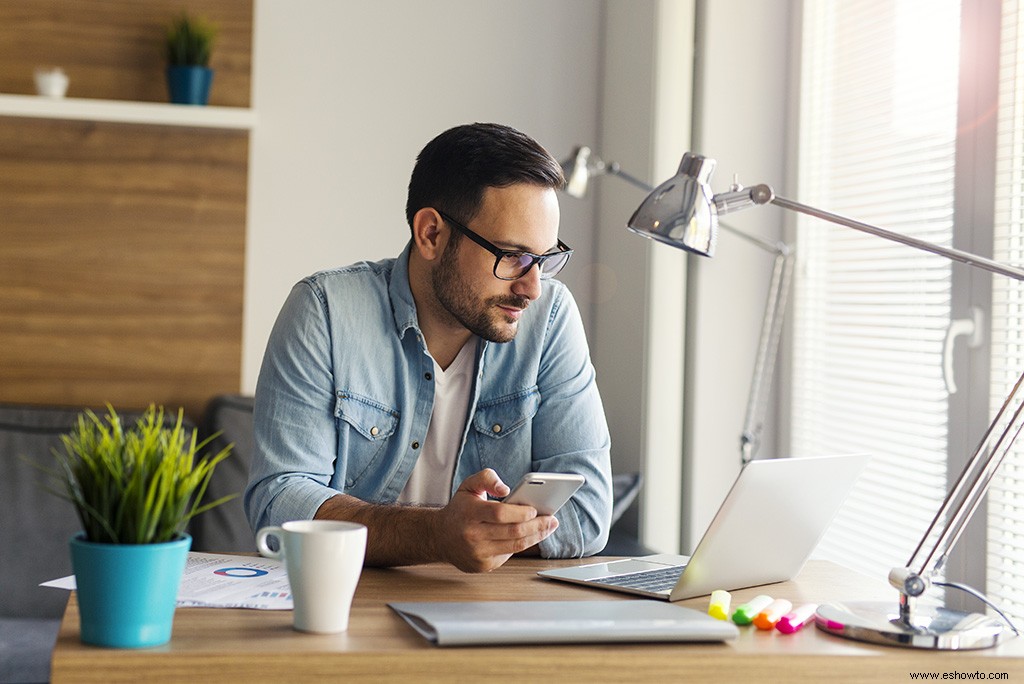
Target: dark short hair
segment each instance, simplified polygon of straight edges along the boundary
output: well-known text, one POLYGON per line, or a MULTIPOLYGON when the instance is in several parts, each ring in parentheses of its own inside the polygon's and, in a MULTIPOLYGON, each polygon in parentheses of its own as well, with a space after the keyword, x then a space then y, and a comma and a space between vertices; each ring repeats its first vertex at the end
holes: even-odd
POLYGON ((521 183, 561 190, 565 182, 560 165, 543 147, 530 137, 508 126, 490 123, 475 123, 455 127, 443 132, 427 144, 419 154, 410 179, 406 209, 407 220, 411 228, 415 214, 426 206, 443 211, 464 222, 471 220, 480 209, 485 189, 489 187, 506 187, 521 183))

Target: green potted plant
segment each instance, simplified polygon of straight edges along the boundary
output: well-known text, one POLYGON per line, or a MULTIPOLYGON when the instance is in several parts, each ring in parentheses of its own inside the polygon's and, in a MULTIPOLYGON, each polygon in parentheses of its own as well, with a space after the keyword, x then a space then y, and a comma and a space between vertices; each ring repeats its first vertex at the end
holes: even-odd
POLYGON ((217 28, 202 17, 193 17, 184 12, 171 22, 166 31, 167 80, 171 103, 205 105, 208 100, 209 92, 213 77, 213 71, 208 65, 217 33, 217 28))
POLYGON ((198 456, 210 440, 198 441, 197 431, 185 429, 180 409, 175 422, 165 419, 164 409, 150 406, 133 425, 126 425, 111 406, 103 419, 87 409, 79 418, 76 427, 62 437, 63 448, 53 450, 58 464, 54 473, 62 486, 56 493, 73 503, 84 530, 71 539, 71 557, 76 580, 83 643, 126 648, 154 646, 169 642, 177 593, 191 543, 186 527, 191 518, 232 498, 228 496, 206 504, 200 504, 217 464, 230 454, 231 445, 211 456, 198 456))

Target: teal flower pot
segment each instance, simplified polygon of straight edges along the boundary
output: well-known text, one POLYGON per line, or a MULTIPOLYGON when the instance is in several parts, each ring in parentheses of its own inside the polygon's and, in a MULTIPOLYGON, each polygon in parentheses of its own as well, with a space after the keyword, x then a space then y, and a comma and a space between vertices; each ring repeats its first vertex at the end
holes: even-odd
POLYGON ((72 565, 75 574, 80 615, 81 639, 84 643, 117 648, 142 648, 162 645, 170 640, 177 596, 192 538, 186 534, 176 541, 156 544, 112 544, 87 542, 81 532, 70 541, 72 565))
POLYGON ((170 66, 166 72, 170 102, 178 104, 206 105, 213 77, 213 70, 207 67, 195 66, 170 66))

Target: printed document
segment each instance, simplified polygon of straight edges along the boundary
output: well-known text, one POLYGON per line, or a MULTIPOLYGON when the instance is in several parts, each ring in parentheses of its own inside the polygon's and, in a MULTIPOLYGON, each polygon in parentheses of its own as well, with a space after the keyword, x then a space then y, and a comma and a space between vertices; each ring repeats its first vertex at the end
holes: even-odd
MULTIPOLYGON (((255 556, 246 556, 189 552, 177 599, 177 606, 185 607, 246 608, 268 610, 291 610, 293 606, 287 575, 282 561, 255 556)), ((43 586, 74 590, 75 584, 73 575, 43 583, 43 586)))

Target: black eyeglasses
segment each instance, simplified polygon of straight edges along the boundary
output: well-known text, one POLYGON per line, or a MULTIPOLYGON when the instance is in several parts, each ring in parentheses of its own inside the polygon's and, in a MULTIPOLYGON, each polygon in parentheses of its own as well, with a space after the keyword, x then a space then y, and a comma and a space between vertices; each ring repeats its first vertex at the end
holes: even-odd
POLYGON ((495 255, 496 259, 493 271, 494 276, 500 279, 509 281, 518 279, 526 275, 534 265, 539 265, 540 279, 548 279, 560 273, 574 251, 559 239, 557 246, 558 251, 541 255, 515 250, 503 250, 442 211, 438 211, 442 218, 474 242, 495 255))

